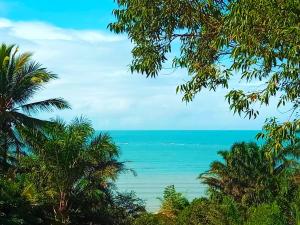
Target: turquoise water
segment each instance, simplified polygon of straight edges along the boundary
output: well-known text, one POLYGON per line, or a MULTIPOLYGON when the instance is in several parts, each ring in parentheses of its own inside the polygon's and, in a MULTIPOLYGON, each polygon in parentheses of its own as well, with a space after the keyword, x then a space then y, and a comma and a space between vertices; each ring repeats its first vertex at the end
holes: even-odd
POLYGON ((117 186, 118 190, 124 192, 132 190, 136 192, 137 196, 145 200, 147 209, 151 211, 155 211, 160 207, 160 202, 157 198, 162 196, 163 191, 166 186, 174 184, 177 190, 183 193, 190 200, 205 194, 206 188, 197 178, 199 174, 207 170, 211 162, 219 158, 217 154, 218 150, 226 150, 234 143, 240 141, 255 141, 255 136, 258 131, 111 131, 109 132, 121 149, 121 160, 128 161, 126 166, 136 171, 137 177, 130 173, 122 174, 117 181, 117 186))

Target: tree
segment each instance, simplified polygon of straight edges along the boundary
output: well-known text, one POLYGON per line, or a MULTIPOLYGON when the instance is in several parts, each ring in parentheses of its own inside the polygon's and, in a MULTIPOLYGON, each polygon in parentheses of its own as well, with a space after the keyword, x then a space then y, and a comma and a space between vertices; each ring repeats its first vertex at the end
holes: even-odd
MULTIPOLYGON (((117 0, 119 8, 113 11, 117 21, 108 25, 114 33, 127 33, 134 46, 132 51, 133 59, 131 65, 131 70, 145 74, 149 77, 156 77, 170 59, 174 68, 186 68, 191 78, 185 83, 178 86, 177 91, 182 92, 184 101, 191 101, 195 95, 204 89, 215 90, 219 87, 230 88, 230 81, 238 78, 242 81, 248 83, 260 83, 253 88, 237 89, 231 88, 226 97, 234 113, 243 114, 251 118, 256 117, 259 113, 257 106, 262 105, 268 105, 272 97, 278 101, 277 108, 288 104, 291 108, 289 118, 280 126, 293 133, 295 129, 288 129, 291 127, 299 129, 300 124, 299 115, 300 91, 300 81, 299 77, 300 69, 300 29, 299 25, 300 17, 300 8, 298 0, 290 0, 286 1, 278 0, 184 0, 180 1, 164 0, 117 0)), ((282 137, 286 139, 285 132, 282 137)))
POLYGON ((179 212, 189 205, 189 204, 188 200, 184 197, 182 193, 178 192, 177 193, 174 185, 170 185, 172 186, 167 186, 164 191, 163 197, 161 200, 161 204, 160 213, 165 215, 166 216, 171 218, 176 216, 179 212))
POLYGON ((209 170, 199 176, 203 183, 207 184, 211 189, 232 197, 236 201, 244 206, 257 205, 263 203, 273 202, 281 193, 284 190, 293 191, 293 186, 290 178, 292 177, 291 173, 296 170, 297 160, 299 157, 299 152, 295 156, 293 150, 288 149, 280 154, 271 156, 267 154, 267 147, 259 148, 255 143, 237 143, 232 146, 230 151, 220 151, 219 154, 222 157, 223 161, 216 161, 212 163, 209 170))
POLYGON ((215 199, 212 195, 210 198, 204 198, 194 199, 191 204, 179 213, 177 220, 177 225, 238 225, 242 224, 242 219, 240 210, 235 201, 231 198, 227 196, 223 196, 219 199, 215 199))
POLYGON ((175 221, 174 220, 170 218, 165 216, 165 215, 160 214, 144 213, 134 221, 133 225, 175 225, 175 221))
POLYGON ((24 158, 22 162, 22 171, 26 172, 27 187, 32 189, 36 196, 37 202, 44 202, 52 207, 56 221, 62 224, 66 224, 71 222, 76 223, 72 218, 83 216, 85 223, 88 224, 93 221, 93 217, 89 218, 88 212, 96 212, 99 208, 103 208, 102 203, 105 202, 110 192, 110 182, 114 181, 120 172, 124 171, 125 168, 123 163, 118 161, 119 150, 108 134, 96 134, 91 125, 88 121, 82 118, 78 118, 69 124, 63 122, 58 120, 55 123, 45 126, 42 132, 38 132, 27 129, 21 131, 33 153, 31 157, 24 158))
POLYGON ((194 199, 188 207, 187 207, 179 213, 177 220, 176 220, 178 225, 180 224, 183 225, 190 225, 209 224, 209 220, 207 217, 208 213, 208 209, 210 209, 210 203, 208 199, 204 198, 200 198, 198 199, 194 199))
POLYGON ((282 225, 287 224, 282 215, 280 208, 277 204, 273 203, 274 204, 263 204, 256 207, 252 207, 248 210, 249 216, 248 220, 246 221, 245 225, 282 225))
POLYGON ((27 199, 23 195, 22 190, 22 186, 21 182, 16 182, 15 180, 3 179, 3 177, 0 177, 0 224, 11 225, 34 225, 41 224, 41 210, 37 207, 33 207, 27 199))
POLYGON ((85 192, 78 195, 72 195, 72 208, 70 214, 70 221, 72 221, 72 225, 88 225, 92 223, 94 224, 109 225, 131 225, 134 220, 142 214, 146 212, 144 203, 141 199, 137 198, 133 192, 129 193, 116 193, 111 190, 107 190, 111 192, 104 194, 107 196, 91 195, 85 192))
POLYGON ((46 124, 46 121, 32 117, 31 114, 40 111, 50 111, 54 109, 65 109, 70 107, 67 102, 60 98, 55 98, 34 102, 29 102, 40 89, 48 82, 56 78, 56 76, 38 63, 31 60, 31 53, 26 52, 18 55, 18 48, 13 45, 2 44, 0 47, 0 148, 1 152, 0 159, 0 166, 2 170, 5 169, 19 157, 21 153, 22 140, 18 132, 20 128, 26 128, 37 129, 46 124))
POLYGON ((128 193, 118 193, 113 199, 113 210, 114 224, 118 225, 125 224, 132 224, 132 221, 136 218, 140 216, 141 214, 146 212, 145 206, 145 202, 138 198, 134 192, 130 192, 128 193))

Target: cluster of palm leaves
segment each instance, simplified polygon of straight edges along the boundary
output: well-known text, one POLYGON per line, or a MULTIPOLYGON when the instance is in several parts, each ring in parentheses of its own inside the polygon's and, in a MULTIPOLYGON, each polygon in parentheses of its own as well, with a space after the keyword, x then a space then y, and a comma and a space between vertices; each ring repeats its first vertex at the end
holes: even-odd
MULTIPOLYGON (((233 145, 229 151, 220 151, 219 154, 223 160, 213 162, 207 172, 203 173, 199 176, 202 182, 208 185, 212 198, 223 199, 224 197, 229 197, 233 199, 236 205, 240 207, 249 214, 257 213, 256 207, 272 211, 274 207, 279 209, 278 215, 281 219, 279 224, 296 224, 300 222, 299 218, 300 212, 300 202, 295 199, 299 198, 300 188, 297 179, 300 170, 299 163, 300 151, 298 142, 292 145, 286 146, 284 150, 279 152, 274 151, 270 152, 271 140, 269 140, 261 147, 254 143, 238 143, 233 145), (251 211, 253 207, 255 210, 251 211)), ((247 218, 247 214, 243 216, 247 218)), ((275 218, 271 214, 270 217, 275 218)))
POLYGON ((91 125, 86 119, 78 118, 68 124, 58 120, 44 128, 42 132, 29 130, 25 130, 21 131, 34 156, 23 158, 21 169, 30 175, 26 177, 27 179, 27 187, 26 194, 30 196, 36 196, 37 200, 33 198, 33 202, 45 199, 48 203, 52 202, 53 211, 55 215, 55 219, 64 223, 68 223, 70 219, 70 211, 81 211, 80 206, 75 204, 75 199, 79 196, 89 197, 89 195, 96 199, 102 199, 108 196, 111 189, 110 181, 114 181, 119 173, 125 170, 124 163, 117 161, 119 152, 118 148, 114 143, 108 134, 96 134, 91 125))
POLYGON ((297 161, 300 156, 300 150, 295 146, 289 146, 283 151, 276 154, 273 153, 272 158, 268 153, 268 144, 261 148, 256 143, 237 143, 232 146, 230 151, 220 151, 219 155, 223 158, 224 162, 220 161, 216 161, 212 163, 208 171, 200 175, 202 182, 214 190, 216 190, 233 197, 235 201, 243 203, 259 204, 263 202, 271 196, 276 196, 282 188, 281 186, 280 179, 287 176, 295 170, 297 170, 297 161))
POLYGON ((39 64, 31 59, 32 55, 31 53, 25 53, 19 54, 17 46, 1 44, 0 49, 0 148, 1 152, 0 159, 0 165, 2 170, 7 168, 11 165, 15 164, 16 159, 18 159, 22 153, 23 142, 18 130, 24 128, 39 129, 48 122, 31 116, 31 114, 40 111, 50 111, 54 109, 64 109, 69 108, 68 102, 60 98, 56 98, 34 101, 34 95, 50 81, 56 78, 56 75, 50 72, 39 64))
POLYGON ((17 46, 1 44, 0 49, 0 224, 92 224, 96 223, 123 224, 133 216, 144 210, 144 207, 134 195, 123 195, 113 192, 113 183, 120 173, 126 170, 123 162, 118 161, 119 150, 109 135, 105 133, 97 133, 92 127, 91 123, 85 118, 77 118, 68 124, 59 119, 47 121, 36 118, 34 114, 41 111, 51 111, 55 109, 66 109, 70 108, 69 104, 61 98, 55 98, 44 100, 36 100, 35 94, 49 82, 58 77, 31 59, 32 55, 28 53, 19 54, 17 46), (118 219, 112 219, 112 211, 118 219))

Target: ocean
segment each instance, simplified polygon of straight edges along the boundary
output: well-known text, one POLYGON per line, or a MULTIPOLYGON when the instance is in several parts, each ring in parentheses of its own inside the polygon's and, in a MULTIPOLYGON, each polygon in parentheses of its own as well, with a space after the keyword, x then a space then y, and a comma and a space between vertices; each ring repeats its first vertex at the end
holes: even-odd
POLYGON ((131 173, 121 174, 116 184, 118 191, 123 192, 135 191, 136 195, 145 201, 147 210, 154 212, 158 210, 160 206, 160 202, 159 197, 162 197, 164 188, 169 185, 175 185, 176 190, 182 193, 190 200, 204 195, 207 189, 197 178, 200 173, 204 172, 208 169, 211 162, 220 158, 216 152, 229 149, 232 144, 236 142, 247 141, 256 141, 255 136, 258 131, 241 130, 233 131, 222 131, 206 130, 192 131, 179 130, 175 131, 108 131, 120 148, 121 152, 120 160, 125 161, 128 168, 132 169, 136 172, 136 176, 131 173))

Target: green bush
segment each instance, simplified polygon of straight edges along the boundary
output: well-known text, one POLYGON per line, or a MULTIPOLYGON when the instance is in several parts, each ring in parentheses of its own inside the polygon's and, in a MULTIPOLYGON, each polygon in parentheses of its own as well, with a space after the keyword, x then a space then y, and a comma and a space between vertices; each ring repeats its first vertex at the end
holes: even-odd
POLYGON ((163 197, 161 200, 162 204, 161 202, 160 214, 161 213, 169 217, 174 217, 182 210, 189 205, 189 204, 188 200, 184 197, 182 193, 176 191, 175 186, 173 185, 169 186, 167 186, 164 191, 163 197))
POLYGON ((280 207, 275 203, 271 203, 273 204, 262 204, 256 207, 253 207, 249 208, 248 212, 249 216, 247 221, 244 225, 283 225, 288 224, 284 221, 280 207))
POLYGON ((0 224, 7 225, 30 225, 41 224, 42 220, 40 217, 42 213, 39 211, 39 207, 35 206, 35 207, 31 205, 29 201, 22 195, 22 190, 20 184, 11 180, 7 179, 0 178, 0 224))
POLYGON ((162 214, 156 214, 146 213, 142 215, 134 221, 133 225, 175 225, 175 221, 172 219, 162 214))
POLYGON ((239 208, 234 200, 228 197, 224 197, 223 199, 210 199, 204 198, 196 199, 186 208, 180 213, 177 219, 177 225, 228 225, 226 224, 235 225, 241 225, 242 221, 241 213, 239 208))

